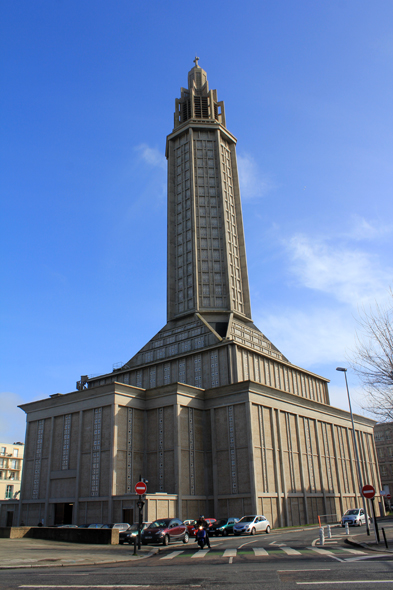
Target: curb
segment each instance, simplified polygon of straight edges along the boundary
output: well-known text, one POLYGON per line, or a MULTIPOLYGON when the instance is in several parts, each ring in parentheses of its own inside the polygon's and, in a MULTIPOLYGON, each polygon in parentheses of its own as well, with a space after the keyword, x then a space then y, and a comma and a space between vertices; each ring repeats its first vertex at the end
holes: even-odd
POLYGON ((354 539, 349 537, 345 539, 345 543, 355 546, 370 550, 371 551, 375 551, 380 553, 383 552, 387 554, 389 554, 393 553, 393 549, 386 549, 386 547, 381 548, 377 547, 373 547, 368 544, 369 543, 357 541, 354 539))

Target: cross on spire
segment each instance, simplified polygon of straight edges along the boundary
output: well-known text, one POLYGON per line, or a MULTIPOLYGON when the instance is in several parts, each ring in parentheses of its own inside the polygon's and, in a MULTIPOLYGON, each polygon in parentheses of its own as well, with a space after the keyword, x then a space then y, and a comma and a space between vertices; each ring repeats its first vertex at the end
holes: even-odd
POLYGON ((196 56, 194 60, 193 60, 195 64, 195 67, 199 67, 198 62, 200 58, 196 56))

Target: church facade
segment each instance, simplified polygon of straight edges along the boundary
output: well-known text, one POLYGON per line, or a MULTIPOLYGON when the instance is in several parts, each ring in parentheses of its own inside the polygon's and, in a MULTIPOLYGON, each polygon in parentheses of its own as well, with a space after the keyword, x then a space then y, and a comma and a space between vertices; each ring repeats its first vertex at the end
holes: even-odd
MULTIPOLYGON (((167 138, 166 155, 168 162, 167 323, 129 362, 111 373, 92 378, 82 377, 73 393, 59 394, 21 406, 27 415, 25 458, 19 519, 26 524, 45 524, 135 521, 137 513, 134 486, 141 476, 148 480, 144 519, 148 520, 166 516, 195 518, 202 514, 218 518, 253 513, 266 515, 273 527, 317 522, 318 515, 339 515, 360 502, 350 414, 329 405, 328 380, 292 364, 252 322, 236 152, 236 138, 227 130, 224 103, 217 100, 217 92, 209 89, 206 73, 196 61, 188 76, 188 84, 175 104, 174 129, 167 138)), ((355 426, 364 481, 380 489, 373 433, 374 420, 355 415, 355 426)))

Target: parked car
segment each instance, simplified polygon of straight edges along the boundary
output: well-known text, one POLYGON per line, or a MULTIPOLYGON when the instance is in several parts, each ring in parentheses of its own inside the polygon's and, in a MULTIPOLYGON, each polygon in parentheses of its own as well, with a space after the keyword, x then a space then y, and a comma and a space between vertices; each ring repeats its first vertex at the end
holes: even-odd
POLYGON ((211 531, 216 536, 223 535, 221 536, 226 536, 229 534, 233 534, 233 530, 234 526, 239 520, 238 518, 228 518, 222 519, 213 523, 211 531))
POLYGON ((86 527, 89 528, 101 528, 105 525, 101 524, 90 524, 86 527))
POLYGON ((74 524, 65 524, 61 525, 57 525, 57 528, 78 528, 78 525, 74 524))
MULTIPOLYGON (((127 530, 121 531, 119 533, 119 542, 120 544, 127 543, 131 543, 133 544, 138 535, 138 523, 134 523, 134 524, 130 526, 127 530)), ((142 531, 146 528, 152 523, 149 522, 144 522, 141 526, 141 531, 142 531)))
POLYGON ((162 543, 163 545, 167 545, 172 541, 183 541, 183 543, 188 543, 189 535, 186 527, 181 520, 174 518, 173 519, 167 518, 165 519, 160 519, 153 522, 146 528, 142 531, 141 538, 142 544, 145 545, 151 543, 162 543))
POLYGON ((125 531, 130 527, 129 523, 113 523, 109 524, 105 524, 100 528, 105 528, 118 529, 120 533, 120 531, 125 531))
POLYGON ((241 535, 242 533, 249 534, 253 535, 260 532, 264 532, 269 533, 271 529, 269 521, 265 517, 261 515, 249 515, 241 518, 233 527, 234 535, 241 535))
MULTIPOLYGON (((341 524, 342 527, 344 527, 347 522, 349 526, 360 526, 366 523, 366 517, 363 509, 359 508, 354 509, 350 509, 346 511, 342 517, 341 524)), ((370 517, 369 520, 370 522, 370 517)))

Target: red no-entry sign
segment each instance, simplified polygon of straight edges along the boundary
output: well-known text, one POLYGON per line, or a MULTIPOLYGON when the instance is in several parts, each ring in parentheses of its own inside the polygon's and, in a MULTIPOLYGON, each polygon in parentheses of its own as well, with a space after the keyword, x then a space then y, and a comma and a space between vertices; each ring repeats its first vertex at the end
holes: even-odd
POLYGON ((147 489, 146 483, 142 482, 138 482, 135 486, 135 493, 139 495, 142 495, 146 493, 147 489))
POLYGON ((390 500, 391 498, 391 494, 389 493, 385 495, 386 499, 390 500))
POLYGON ((369 499, 373 499, 375 495, 375 490, 373 486, 368 484, 366 485, 364 485, 362 489, 362 494, 365 498, 369 499))

